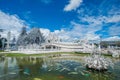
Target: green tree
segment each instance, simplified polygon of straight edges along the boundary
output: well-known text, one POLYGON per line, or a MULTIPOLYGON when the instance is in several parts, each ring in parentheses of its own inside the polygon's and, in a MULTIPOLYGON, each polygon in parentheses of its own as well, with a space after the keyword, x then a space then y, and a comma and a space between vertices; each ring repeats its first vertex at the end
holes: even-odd
POLYGON ((5 48, 7 44, 6 41, 7 43, 7 39, 6 38, 0 38, 0 49, 2 49, 3 43, 2 44, 3 39, 5 39, 4 46, 3 48, 5 48))

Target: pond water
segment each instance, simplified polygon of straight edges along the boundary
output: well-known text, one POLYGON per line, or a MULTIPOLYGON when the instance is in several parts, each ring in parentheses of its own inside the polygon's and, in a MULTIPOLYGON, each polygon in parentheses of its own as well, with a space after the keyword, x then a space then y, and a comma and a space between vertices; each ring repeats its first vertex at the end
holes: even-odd
POLYGON ((37 56, 21 57, 4 57, 0 58, 0 80, 120 80, 120 60, 118 59, 113 60, 114 64, 114 66, 113 68, 109 68, 108 71, 104 72, 100 72, 87 70, 85 66, 84 65, 83 56, 69 55, 65 56, 67 55, 51 56, 51 55, 49 56, 45 56, 41 57, 37 56))

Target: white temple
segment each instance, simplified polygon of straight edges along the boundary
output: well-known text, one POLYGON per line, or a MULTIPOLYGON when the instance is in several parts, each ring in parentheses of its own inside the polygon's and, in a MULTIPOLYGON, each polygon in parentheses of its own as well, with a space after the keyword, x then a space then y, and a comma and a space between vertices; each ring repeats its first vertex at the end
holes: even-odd
POLYGON ((39 28, 34 28, 30 30, 32 31, 28 32, 27 32, 25 27, 23 27, 21 32, 18 38, 16 40, 15 36, 11 41, 10 36, 11 36, 9 31, 7 39, 8 40, 6 50, 17 51, 23 53, 40 53, 55 52, 79 52, 88 53, 92 53, 94 44, 90 43, 86 40, 81 40, 78 42, 65 42, 61 41, 61 40, 58 36, 53 33, 49 33, 49 35, 47 36, 43 36, 43 35, 40 30, 39 28))
POLYGON ((23 52, 23 53, 26 52, 26 53, 29 52, 34 53, 38 52, 36 53, 49 52, 82 52, 86 53, 90 52, 88 53, 92 52, 92 45, 87 42, 83 40, 77 43, 73 42, 64 42, 60 41, 60 38, 56 35, 53 33, 49 33, 49 35, 47 36, 43 36, 43 35, 40 30, 39 28, 34 28, 30 30, 32 31, 28 32, 27 32, 25 27, 23 27, 22 30, 17 39, 14 37, 15 38, 11 39, 11 34, 12 33, 8 32, 7 39, 8 40, 6 49, 7 51, 9 50, 23 52))

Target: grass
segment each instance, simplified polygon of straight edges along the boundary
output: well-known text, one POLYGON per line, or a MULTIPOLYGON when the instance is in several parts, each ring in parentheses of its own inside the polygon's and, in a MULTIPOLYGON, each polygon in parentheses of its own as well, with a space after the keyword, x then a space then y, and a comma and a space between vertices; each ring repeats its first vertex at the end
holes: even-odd
MULTIPOLYGON (((51 53, 43 53, 35 54, 31 54, 17 53, 0 53, 0 57, 1 55, 4 56, 2 55, 9 57, 19 57, 32 56, 42 56, 47 55, 45 56, 49 55, 53 55, 62 54, 67 54, 74 55, 83 56, 90 55, 90 53, 86 53, 78 52, 55 52, 51 53)), ((112 55, 110 54, 101 54, 104 56, 108 57, 112 57, 112 55)))
POLYGON ((45 53, 35 54, 31 54, 17 53, 0 53, 0 55, 3 55, 9 57, 18 57, 31 56, 40 56, 47 55, 45 56, 49 55, 53 55, 62 54, 66 54, 77 55, 84 56, 89 54, 90 53, 86 53, 76 52, 55 52, 51 53, 45 53))
POLYGON ((108 56, 112 56, 112 54, 103 54, 101 55, 108 56))
POLYGON ((4 52, 4 50, 0 50, 0 52, 4 52))
POLYGON ((29 56, 27 54, 19 53, 6 53, 5 56, 10 57, 18 57, 25 56, 29 56))
POLYGON ((91 53, 87 53, 77 52, 73 52, 74 54, 85 55, 89 55, 91 53))

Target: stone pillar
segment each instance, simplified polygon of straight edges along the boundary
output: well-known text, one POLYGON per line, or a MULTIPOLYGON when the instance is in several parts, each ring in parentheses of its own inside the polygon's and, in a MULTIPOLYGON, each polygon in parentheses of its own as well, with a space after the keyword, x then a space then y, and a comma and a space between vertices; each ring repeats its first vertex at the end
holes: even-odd
POLYGON ((51 46, 51 50, 53 50, 53 46, 51 46))
POLYGON ((56 50, 58 50, 58 46, 56 46, 56 50))
POLYGON ((44 46, 44 50, 46 50, 46 46, 44 46))
POLYGON ((5 43, 5 39, 3 37, 2 42, 2 50, 4 50, 5 43))
POLYGON ((7 35, 7 49, 9 52, 10 48, 10 44, 11 32, 9 31, 7 35))

